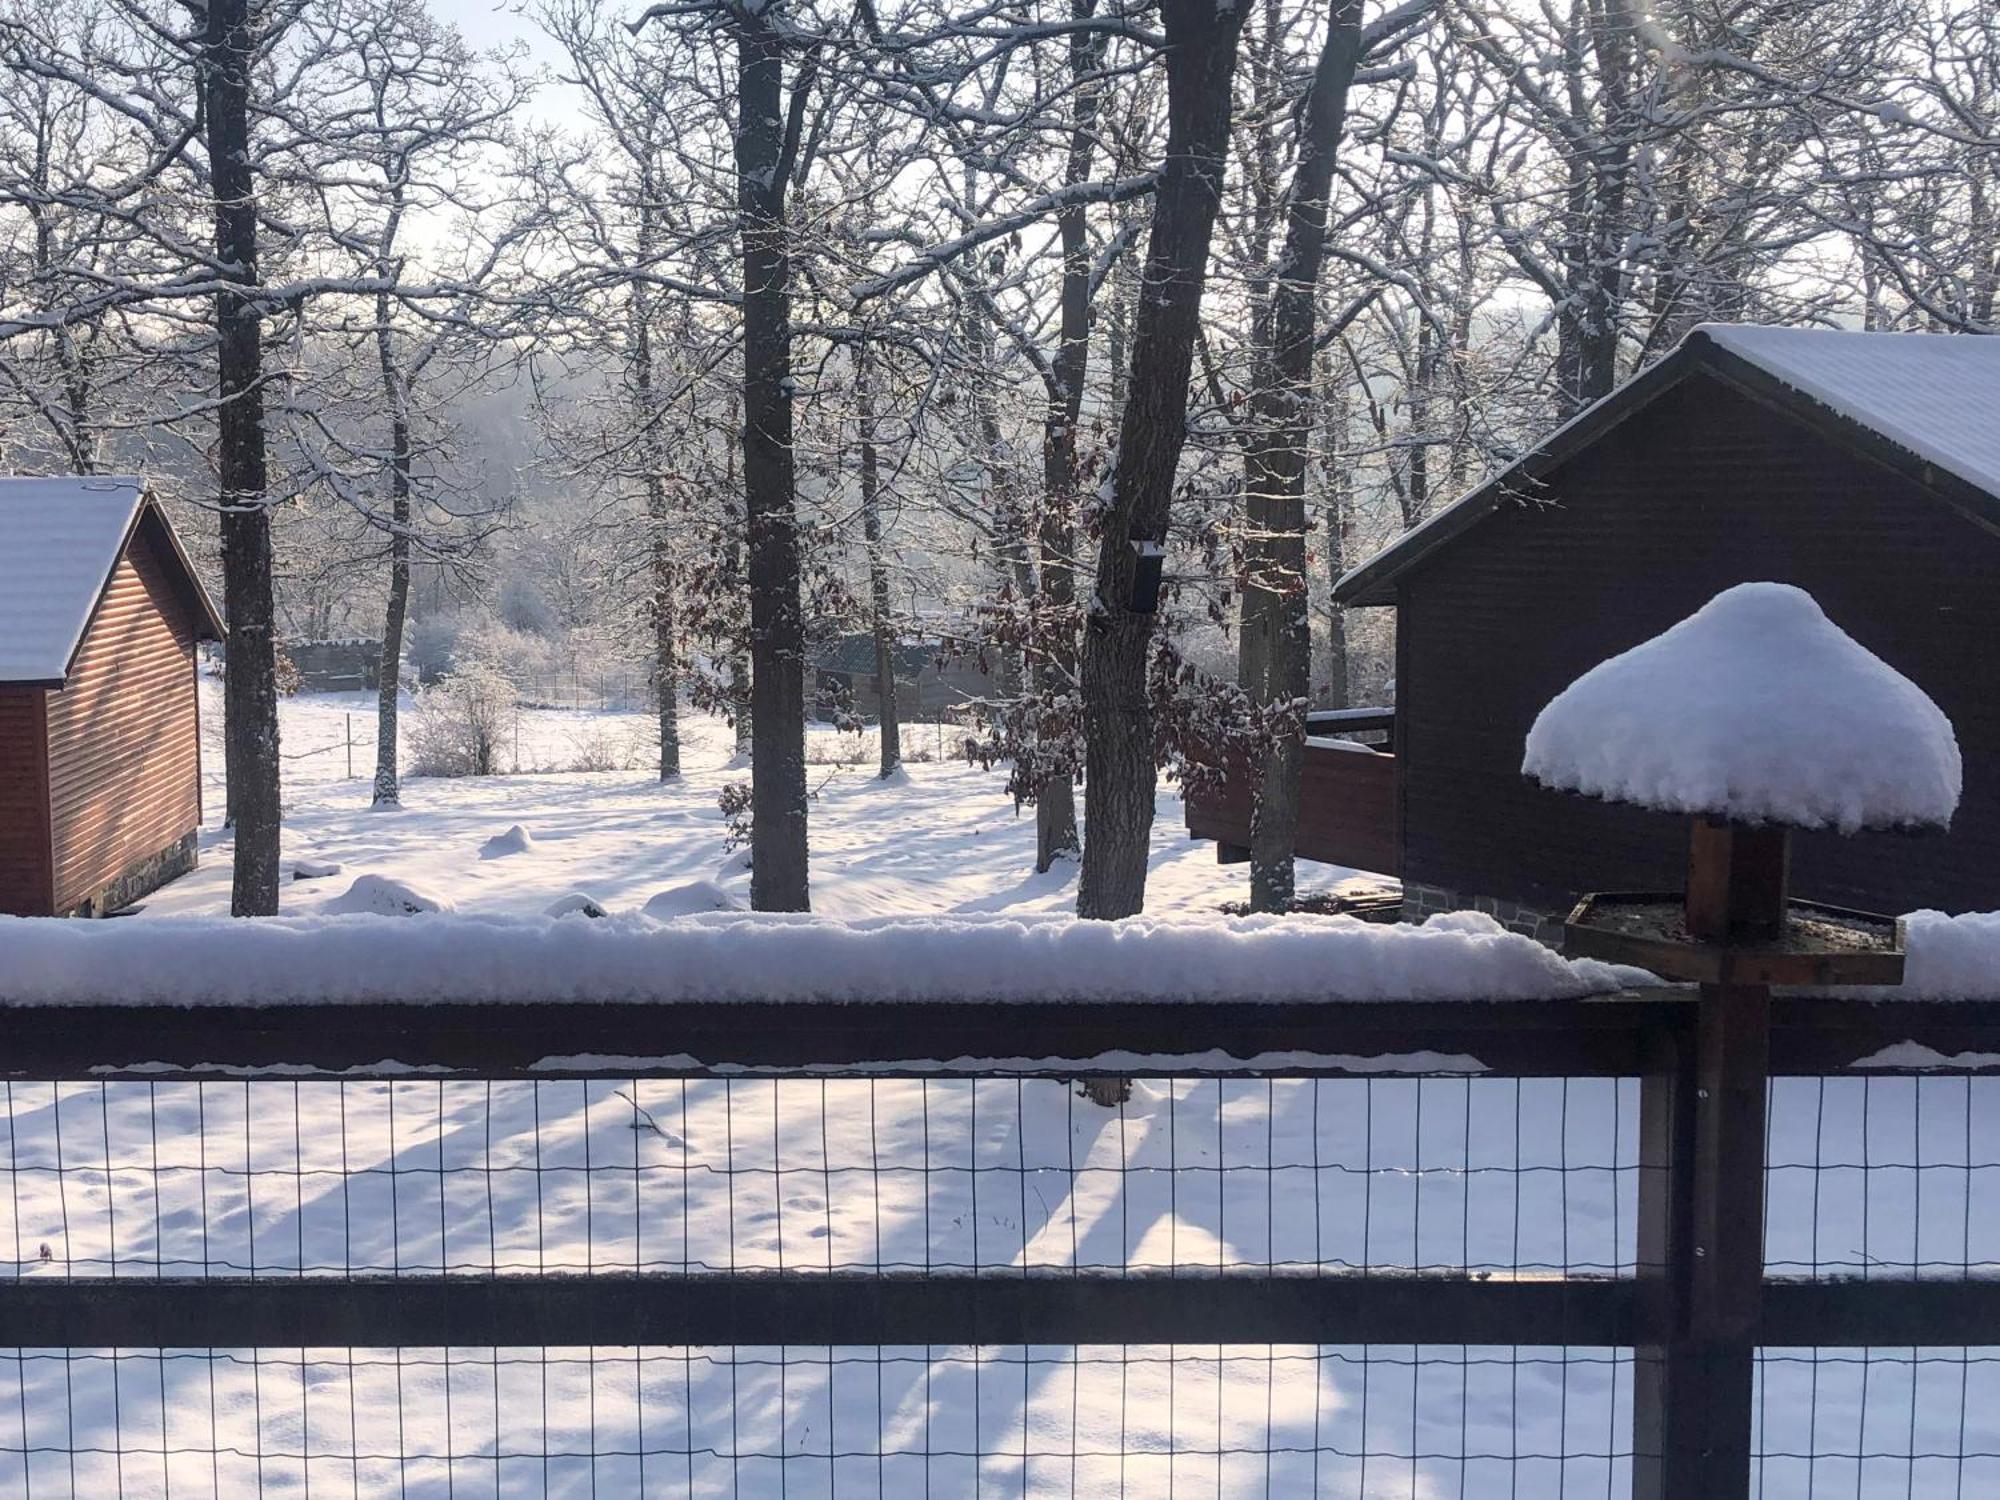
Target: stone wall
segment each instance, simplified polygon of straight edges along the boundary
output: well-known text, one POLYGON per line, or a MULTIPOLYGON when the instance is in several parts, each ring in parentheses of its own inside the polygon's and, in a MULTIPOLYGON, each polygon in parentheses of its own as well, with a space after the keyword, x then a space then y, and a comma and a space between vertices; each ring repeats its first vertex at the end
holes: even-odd
POLYGON ((181 838, 154 854, 132 864, 113 881, 61 914, 74 917, 100 917, 112 915, 176 878, 195 869, 198 864, 198 831, 190 831, 181 838))
POLYGON ((1403 884, 1403 920, 1416 922, 1438 913, 1463 910, 1477 911, 1493 917, 1509 930, 1534 938, 1553 947, 1559 947, 1562 940, 1563 916, 1506 900, 1480 896, 1406 880, 1403 884))

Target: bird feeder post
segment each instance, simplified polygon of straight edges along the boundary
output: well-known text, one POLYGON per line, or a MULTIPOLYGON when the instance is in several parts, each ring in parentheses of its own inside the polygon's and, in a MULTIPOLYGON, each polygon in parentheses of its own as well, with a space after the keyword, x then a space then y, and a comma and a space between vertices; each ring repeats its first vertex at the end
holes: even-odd
POLYGON ((1776 942, 1784 931, 1788 896, 1790 830, 1781 824, 1741 825, 1707 815, 1693 819, 1684 903, 1688 933, 1695 941, 1713 943, 1776 942))
POLYGON ((1751 1494, 1755 1366, 1762 1321, 1766 1098, 1772 985, 1891 985, 1903 979, 1904 955, 1894 919, 1789 898, 1790 829, 1944 826, 1957 802, 1961 763, 1948 720, 1922 692, 1839 631, 1802 591, 1768 583, 1730 589, 1680 626, 1591 670, 1545 708, 1529 735, 1523 770, 1550 787, 1692 816, 1683 890, 1586 895, 1565 924, 1568 953, 1633 964, 1698 986, 1689 1025, 1661 1038, 1641 1077, 1637 1270, 1639 1319, 1634 1386, 1633 1494, 1640 1500, 1745 1500, 1751 1494), (1829 736, 1818 716, 1825 701, 1868 702, 1918 752, 1886 772, 1820 753, 1829 736), (1818 691, 1794 691, 1803 671, 1818 691))

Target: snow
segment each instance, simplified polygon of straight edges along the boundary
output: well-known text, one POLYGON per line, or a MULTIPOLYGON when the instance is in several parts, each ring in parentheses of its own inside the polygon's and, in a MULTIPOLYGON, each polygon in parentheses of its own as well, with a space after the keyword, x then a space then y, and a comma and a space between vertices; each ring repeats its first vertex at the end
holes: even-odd
POLYGON ((648 900, 641 910, 644 916, 662 920, 708 912, 743 910, 742 904, 734 897, 712 881, 700 880, 663 890, 648 900))
MULTIPOLYGON (((689 709, 682 716, 683 777, 663 785, 655 778, 654 720, 649 712, 526 709, 499 749, 502 775, 451 779, 406 776, 393 817, 370 811, 375 699, 373 693, 304 693, 280 700, 286 869, 303 859, 341 864, 347 877, 375 872, 451 898, 461 912, 539 918, 557 897, 584 890, 614 911, 635 912, 660 892, 701 883, 714 888, 686 912, 749 906, 748 851, 730 849, 718 793, 746 777, 727 724, 689 709), (519 826, 532 842, 523 852, 481 859, 482 846, 519 826)), ((1076 863, 1036 877, 1033 811, 1016 812, 1001 772, 937 758, 955 743, 953 726, 905 725, 906 777, 892 784, 878 780, 876 737, 814 726, 808 736, 813 907, 818 914, 839 918, 918 914, 1063 913, 1075 908, 1076 863)), ((1160 784, 1147 894, 1148 913, 1219 916, 1222 905, 1248 899, 1247 866, 1217 864, 1213 844, 1187 838, 1178 785, 1160 784)), ((221 682, 202 679, 205 826, 199 868, 146 897, 140 920, 229 912, 231 838, 223 827, 221 682)), ((1316 893, 1379 887, 1380 879, 1338 866, 1301 861, 1300 889, 1316 893)), ((286 916, 322 913, 347 882, 286 882, 280 894, 286 916)))
POLYGON ((2000 340, 1973 336, 1865 332, 1768 326, 1712 324, 1699 326, 1690 337, 1702 337, 1752 363, 1795 390, 1988 493, 2000 495, 2000 377, 2000 340))
POLYGON ((995 1000, 1450 1000, 1570 998, 1647 982, 1637 971, 1564 958, 1533 940, 1463 913, 1419 927, 1367 923, 1345 916, 1265 917, 1234 921, 1140 918, 1110 924, 1063 917, 881 918, 842 922, 800 914, 723 913, 665 921, 620 914, 596 922, 450 915, 450 902, 385 876, 364 875, 328 909, 342 915, 261 920, 193 918, 167 923, 0 919, 0 992, 16 1003, 254 1003, 275 997, 303 1001, 917 1000, 958 996, 995 1000))
POLYGON ((341 873, 342 866, 338 862, 308 859, 301 859, 295 862, 293 873, 294 880, 311 880, 328 878, 341 873))
MULTIPOLYGON (((0 1245, 25 1246, 19 1276, 376 1274, 819 1269, 1265 1276, 1446 1268, 1472 1276, 1633 1274, 1638 1173, 1637 1080, 1482 1078, 1479 1059, 1451 1052, 1329 1059, 1368 1078, 1139 1079, 1119 1110, 1100 1110, 1051 1077, 560 1078, 580 1067, 696 1066, 696 1060, 552 1055, 536 1080, 289 1078, 269 1067, 224 1084, 172 1077, 9 1086, 10 1150, 29 1167, 68 1152, 77 1172, 22 1170, 0 1206, 0 1245), (178 1161, 160 1183, 90 1164, 146 1160, 178 1161)), ((554 1350, 545 1402, 536 1352, 457 1350, 426 1350, 241 1354, 62 1351, 0 1359, 2 1493, 107 1494, 195 1493, 302 1484, 298 1450, 346 1451, 350 1405, 366 1449, 459 1454, 460 1493, 641 1493, 633 1452, 696 1432, 696 1493, 826 1494, 829 1464, 805 1452, 889 1449, 887 1493, 1068 1493, 1074 1441, 1078 1494, 1195 1491, 1486 1493, 1453 1452, 1557 1453, 1629 1430, 1627 1351, 1411 1350, 1196 1348, 1069 1351, 993 1346, 815 1352, 765 1350, 554 1350), (498 1399, 510 1425, 478 1459, 466 1417, 498 1399), (1367 1470, 1360 1448, 1423 1455, 1367 1470), (52 1434, 32 1457, 9 1447, 16 1431, 52 1434), (1032 1487, 1016 1457, 1025 1432, 1037 1453, 1032 1487), (171 1459, 134 1460, 164 1435, 171 1459)), ((742 900, 743 854, 727 852, 715 792, 732 779, 727 729, 691 715, 682 783, 651 782, 639 715, 526 714, 510 764, 559 767, 584 735, 633 734, 631 770, 406 781, 400 817, 371 816, 366 774, 345 778, 344 716, 369 723, 358 694, 284 700, 287 857, 332 860, 419 893, 450 892, 459 915, 329 917, 339 885, 286 885, 284 920, 228 923, 227 834, 210 826, 202 868, 149 898, 139 918, 109 923, 0 923, 0 994, 25 983, 51 1003, 170 971, 207 972, 240 999, 299 957, 358 969, 322 987, 394 994, 403 961, 474 994, 524 960, 561 974, 557 993, 674 995, 725 982, 722 947, 734 937, 734 985, 822 962, 849 987, 889 960, 915 962, 911 986, 951 965, 1020 991, 1059 954, 1094 985, 1117 964, 1176 985, 1272 956, 1283 990, 1321 997, 1418 971, 1576 972, 1477 913, 1454 913, 1402 932, 1331 918, 1223 922, 1245 873, 1185 838, 1173 789, 1161 790, 1146 921, 1073 931, 1074 868, 1032 876, 1033 819, 1014 817, 1000 778, 960 764, 915 763, 894 790, 874 781, 872 746, 834 767, 854 738, 814 731, 814 901, 841 923, 707 910, 742 900), (598 922, 541 915, 568 892, 614 912, 598 922), (534 835, 519 855, 481 861, 482 844, 518 826, 534 835)), ((2000 1126, 2000 1080, 1856 1077, 1773 1082, 1770 1256, 1776 1273, 1965 1275, 2000 1263, 2000 1191, 1976 1144, 2000 1126), (1817 1163, 1869 1160, 1868 1141, 1918 1142, 1927 1174, 1877 1168, 1823 1194, 1817 1163)), ((1764 1366, 1763 1448, 1861 1452, 1883 1430, 1940 1453, 2000 1448, 2000 1378, 1989 1365, 1938 1366, 1951 1389, 1893 1383, 1838 1354, 1764 1366)), ((419 1456, 364 1472, 356 1493, 443 1493, 454 1466, 419 1456)), ((1913 979, 1945 933, 1966 966, 2000 931, 1912 918, 1913 979)), ((1624 1488, 1623 1462, 1574 1459, 1524 1471, 1592 1492, 1624 1488)), ((1329 1061, 1316 1053, 1186 1056, 1188 1067, 1285 1068, 1329 1061)), ((873 1493, 873 1456, 840 1471, 840 1492, 873 1493)), ((1953 1472, 1919 1468, 1914 1495, 1950 1495, 1953 1472)), ((680 1488, 655 1446, 648 1487, 680 1488)), ((1138 1051, 1079 1062, 1154 1064, 1138 1051)), ((1350 873, 1306 864, 1312 885, 1350 873)))
POLYGON ((1869 827, 1948 825, 1961 793, 1961 760, 1951 724, 1928 695, 1837 628, 1803 589, 1762 581, 1729 588, 1665 633, 1592 668, 1544 707, 1527 736, 1522 772, 1547 786, 1668 811, 1854 832, 1869 827))
POLYGON ((588 893, 578 891, 569 893, 562 897, 545 909, 544 915, 550 919, 574 915, 580 915, 593 919, 606 917, 611 914, 604 906, 588 893))
POLYGON ((0 617, 0 682, 59 682, 66 677, 71 660, 144 499, 143 482, 135 477, 59 477, 0 477, 0 617))
POLYGON ((2000 1000, 2000 911, 1952 915, 1925 909, 1905 916, 1901 922, 1906 952, 1905 977, 1900 985, 1888 987, 1833 989, 1823 992, 1867 999, 1896 999, 1941 1001, 2000 1000))
POLYGON ((505 831, 486 840, 478 854, 482 860, 499 858, 530 852, 535 846, 535 839, 521 824, 514 824, 505 831))
MULTIPOLYGON (((395 917, 437 914, 453 910, 450 900, 421 891, 409 883, 373 873, 360 875, 344 893, 326 904, 326 911, 336 915, 368 915, 395 917)), ((208 981, 199 961, 192 952, 183 952, 163 961, 182 965, 182 982, 198 988, 208 981)), ((256 983, 268 990, 282 990, 288 983, 312 983, 303 971, 288 972, 282 967, 265 974, 256 983)), ((315 956, 303 951, 295 951, 288 961, 307 965, 315 961, 315 956)), ((329 953, 316 961, 343 962, 345 956, 329 953)), ((184 931, 201 924, 192 922, 180 927, 184 931)), ((170 929, 159 927, 150 930, 164 934, 170 929)), ((20 938, 31 946, 35 940, 31 937, 20 938)))
POLYGON ((1850 1063, 1849 1067, 1856 1070, 1877 1069, 1911 1072, 1947 1071, 1955 1073, 1983 1071, 2000 1068, 2000 1052, 1964 1051, 1948 1054, 1928 1045, 1906 1040, 1881 1047, 1874 1053, 1850 1063))

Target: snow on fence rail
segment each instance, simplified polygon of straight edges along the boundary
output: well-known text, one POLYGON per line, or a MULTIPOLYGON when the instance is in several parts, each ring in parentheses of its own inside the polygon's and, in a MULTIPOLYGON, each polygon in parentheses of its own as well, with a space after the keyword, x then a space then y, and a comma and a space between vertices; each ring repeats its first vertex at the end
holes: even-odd
POLYGON ((1344 917, 1270 917, 1230 923, 1137 919, 1116 924, 1063 919, 882 919, 841 923, 805 916, 723 913, 660 922, 638 916, 530 920, 426 913, 419 916, 85 923, 0 918, 0 996, 13 1004, 121 1001, 199 1005, 267 1000, 393 1000, 517 1002, 547 1000, 918 1000, 958 995, 990 1000, 1410 1000, 1571 998, 1649 982, 1641 972, 1590 961, 1570 961, 1476 913, 1454 913, 1414 927, 1371 924, 1344 917))

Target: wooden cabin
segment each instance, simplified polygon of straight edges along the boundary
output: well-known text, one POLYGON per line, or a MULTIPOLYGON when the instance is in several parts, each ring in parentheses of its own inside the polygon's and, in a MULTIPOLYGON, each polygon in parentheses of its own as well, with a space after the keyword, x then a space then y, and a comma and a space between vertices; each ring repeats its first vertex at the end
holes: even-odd
POLYGON ((221 623, 163 512, 136 477, 0 478, 0 913, 19 915, 105 915, 195 866, 201 809, 196 643, 222 637, 221 623))
MULTIPOLYGON (((1876 911, 2000 909, 2000 339, 1711 325, 1561 428, 1536 449, 1348 574, 1335 591, 1340 604, 1395 608, 1397 645, 1392 806, 1407 913, 1479 905, 1522 930, 1544 932, 1582 891, 1680 888, 1686 820, 1545 791, 1519 775, 1525 734, 1542 706, 1590 666, 1658 634, 1731 584, 1769 579, 1803 586, 1843 630, 1926 690, 1954 723, 1964 760, 1964 800, 1948 834, 1801 835, 1794 843, 1793 888, 1801 896, 1876 911)), ((1380 819, 1381 807, 1331 815, 1380 819)))

